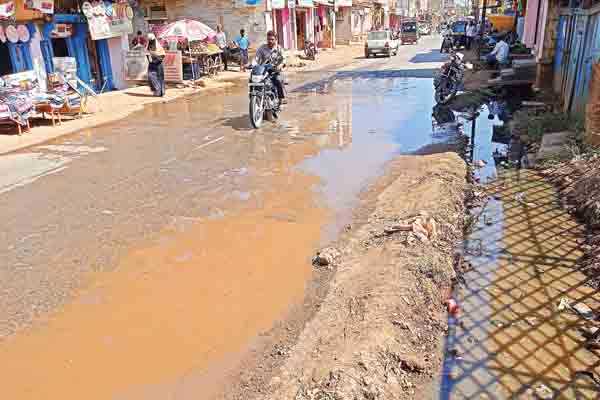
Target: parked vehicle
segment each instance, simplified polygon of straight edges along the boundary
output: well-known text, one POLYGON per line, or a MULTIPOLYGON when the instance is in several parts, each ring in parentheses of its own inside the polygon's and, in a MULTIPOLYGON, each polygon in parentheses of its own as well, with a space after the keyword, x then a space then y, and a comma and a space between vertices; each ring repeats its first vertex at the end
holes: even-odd
POLYGON ((452 23, 451 28, 453 41, 453 45, 456 50, 466 45, 466 30, 468 22, 464 20, 460 20, 452 23))
POLYGON ((401 38, 400 40, 401 44, 410 43, 414 44, 418 43, 419 36, 418 25, 416 21, 410 21, 406 22, 403 22, 401 26, 401 38))
POLYGON ((307 59, 314 60, 316 59, 317 49, 315 45, 315 44, 310 41, 306 41, 305 43, 304 50, 305 56, 307 59))
POLYGON ((381 30, 379 31, 373 31, 368 33, 367 40, 365 43, 365 58, 369 58, 372 55, 377 55, 381 54, 389 57, 398 53, 399 44, 392 32, 387 30, 381 30))
POLYGON ((249 115, 252 126, 257 129, 261 126, 264 119, 271 120, 277 118, 280 108, 280 101, 275 87, 272 80, 275 69, 271 64, 255 65, 251 71, 249 83, 249 115))
POLYGON ((436 103, 441 104, 445 104, 454 97, 462 85, 464 76, 465 67, 462 58, 452 51, 450 60, 442 66, 438 74, 434 77, 435 99, 436 103))

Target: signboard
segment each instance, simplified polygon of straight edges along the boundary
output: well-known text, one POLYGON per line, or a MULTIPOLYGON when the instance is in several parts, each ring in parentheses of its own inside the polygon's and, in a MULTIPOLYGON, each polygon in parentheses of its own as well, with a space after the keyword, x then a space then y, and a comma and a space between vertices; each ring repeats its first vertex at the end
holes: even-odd
POLYGON ((136 50, 125 51, 125 79, 134 81, 147 80, 147 76, 148 60, 146 56, 144 51, 136 50))
POLYGON ((272 9, 284 9, 285 7, 285 0, 271 0, 271 5, 272 9))
POLYGON ((0 4, 0 19, 6 19, 12 17, 15 13, 15 7, 14 2, 11 1, 11 2, 0 4))
POLYGON ((30 34, 28 28, 24 25, 18 25, 17 28, 17 33, 20 41, 24 43, 28 42, 30 38, 30 34))
POLYGON ((97 40, 120 36, 133 33, 133 27, 132 23, 133 15, 133 11, 130 5, 126 2, 111 3, 109 2, 96 1, 92 3, 88 2, 82 3, 82 11, 87 19, 92 40, 97 40))
POLYGON ((45 14, 54 14, 54 0, 26 0, 24 5, 26 9, 37 10, 45 14))
POLYGON ((287 0, 287 5, 289 9, 291 9, 295 8, 295 6, 296 0, 287 0))
POLYGON ((335 0, 335 3, 337 7, 352 7, 352 0, 335 0))
POLYGON ((303 7, 310 8, 314 7, 314 5, 313 0, 298 0, 298 7, 303 7))
POLYGON ((183 82, 183 68, 182 55, 181 51, 167 51, 163 63, 165 79, 166 82, 173 82, 178 83, 183 82))
POLYGON ((10 26, 6 26, 5 31, 6 36, 9 42, 14 43, 18 43, 19 39, 18 33, 16 27, 12 25, 8 25, 10 26))
POLYGON ((73 28, 71 24, 63 24, 55 23, 53 29, 51 33, 51 38, 65 38, 70 37, 72 36, 73 28))

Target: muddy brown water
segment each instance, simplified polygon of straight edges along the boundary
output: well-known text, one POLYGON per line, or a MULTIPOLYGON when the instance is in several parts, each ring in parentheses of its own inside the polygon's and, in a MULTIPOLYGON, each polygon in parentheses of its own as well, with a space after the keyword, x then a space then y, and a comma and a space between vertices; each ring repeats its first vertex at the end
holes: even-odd
POLYGON ((464 255, 473 268, 464 274, 464 282, 455 293, 461 309, 459 316, 449 319, 450 332, 445 345, 446 352, 439 399, 479 399, 539 398, 600 399, 600 352, 587 349, 581 330, 598 325, 569 310, 558 311, 560 299, 568 299, 571 304, 584 303, 598 314, 600 303, 600 294, 586 284, 586 276, 577 270, 576 263, 582 252, 578 249, 585 229, 561 207, 556 190, 531 171, 500 171, 498 176, 491 156, 494 149, 500 146, 491 142, 491 126, 499 121, 488 121, 485 114, 478 121, 474 158, 488 160, 488 165, 478 172, 483 182, 492 179, 488 187, 490 198, 486 205, 473 210, 474 215, 481 216, 464 243, 464 255))
POLYGON ((290 104, 277 123, 255 132, 248 128, 246 89, 237 87, 203 97, 193 97, 150 107, 128 119, 12 155, 25 167, 35 166, 35 174, 3 176, 1 204, 5 242, 19 242, 0 256, 3 265, 16 266, 0 273, 6 289, 1 307, 4 339, 0 345, 2 398, 19 399, 61 398, 66 399, 147 398, 184 395, 186 377, 209 375, 210 368, 244 349, 253 338, 269 329, 293 304, 300 301, 312 272, 310 256, 344 224, 359 193, 394 155, 448 140, 431 134, 432 83, 425 72, 417 76, 367 71, 349 76, 331 76, 314 86, 300 86, 291 95, 290 104), (22 321, 37 320, 34 327, 9 336, 22 321), (74 295, 72 286, 78 287, 73 298, 57 312, 45 313, 74 295), (34 304, 23 312, 22 304, 34 304))

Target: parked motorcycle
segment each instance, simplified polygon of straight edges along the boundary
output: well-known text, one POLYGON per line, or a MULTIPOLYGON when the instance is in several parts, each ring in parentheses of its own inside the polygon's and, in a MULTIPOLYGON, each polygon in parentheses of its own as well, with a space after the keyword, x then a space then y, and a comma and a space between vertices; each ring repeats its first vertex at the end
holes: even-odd
POLYGON ((305 41, 304 51, 306 59, 314 60, 316 59, 317 49, 315 45, 315 44, 310 41, 305 41))
POLYGON ((465 66, 460 56, 453 52, 452 52, 450 60, 442 66, 439 73, 434 77, 435 101, 439 104, 445 104, 454 97, 462 85, 465 66))
POLYGON ((280 101, 275 87, 272 81, 273 74, 276 72, 274 67, 271 64, 255 65, 251 71, 249 83, 249 115, 252 126, 256 129, 260 128, 264 119, 268 120, 272 120, 276 118, 280 110, 280 101))

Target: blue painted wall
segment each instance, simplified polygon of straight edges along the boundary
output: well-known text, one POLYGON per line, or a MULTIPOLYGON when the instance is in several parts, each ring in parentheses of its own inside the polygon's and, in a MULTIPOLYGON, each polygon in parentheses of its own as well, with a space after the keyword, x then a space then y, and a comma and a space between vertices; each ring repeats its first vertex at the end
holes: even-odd
MULTIPOLYGON (((73 24, 73 32, 72 36, 65 39, 69 56, 75 58, 77 62, 77 75, 83 81, 91 85, 92 81, 91 67, 88 50, 88 38, 89 34, 87 20, 82 15, 60 14, 54 14, 53 22, 44 24, 42 35, 43 37, 41 47, 47 71, 54 71, 52 60, 53 56, 51 33, 54 27, 54 23, 73 24)), ((109 49, 107 40, 100 40, 91 42, 96 46, 96 53, 99 60, 100 72, 103 82, 96 82, 96 89, 100 89, 105 82, 107 83, 103 90, 114 90, 114 84, 109 49)))

